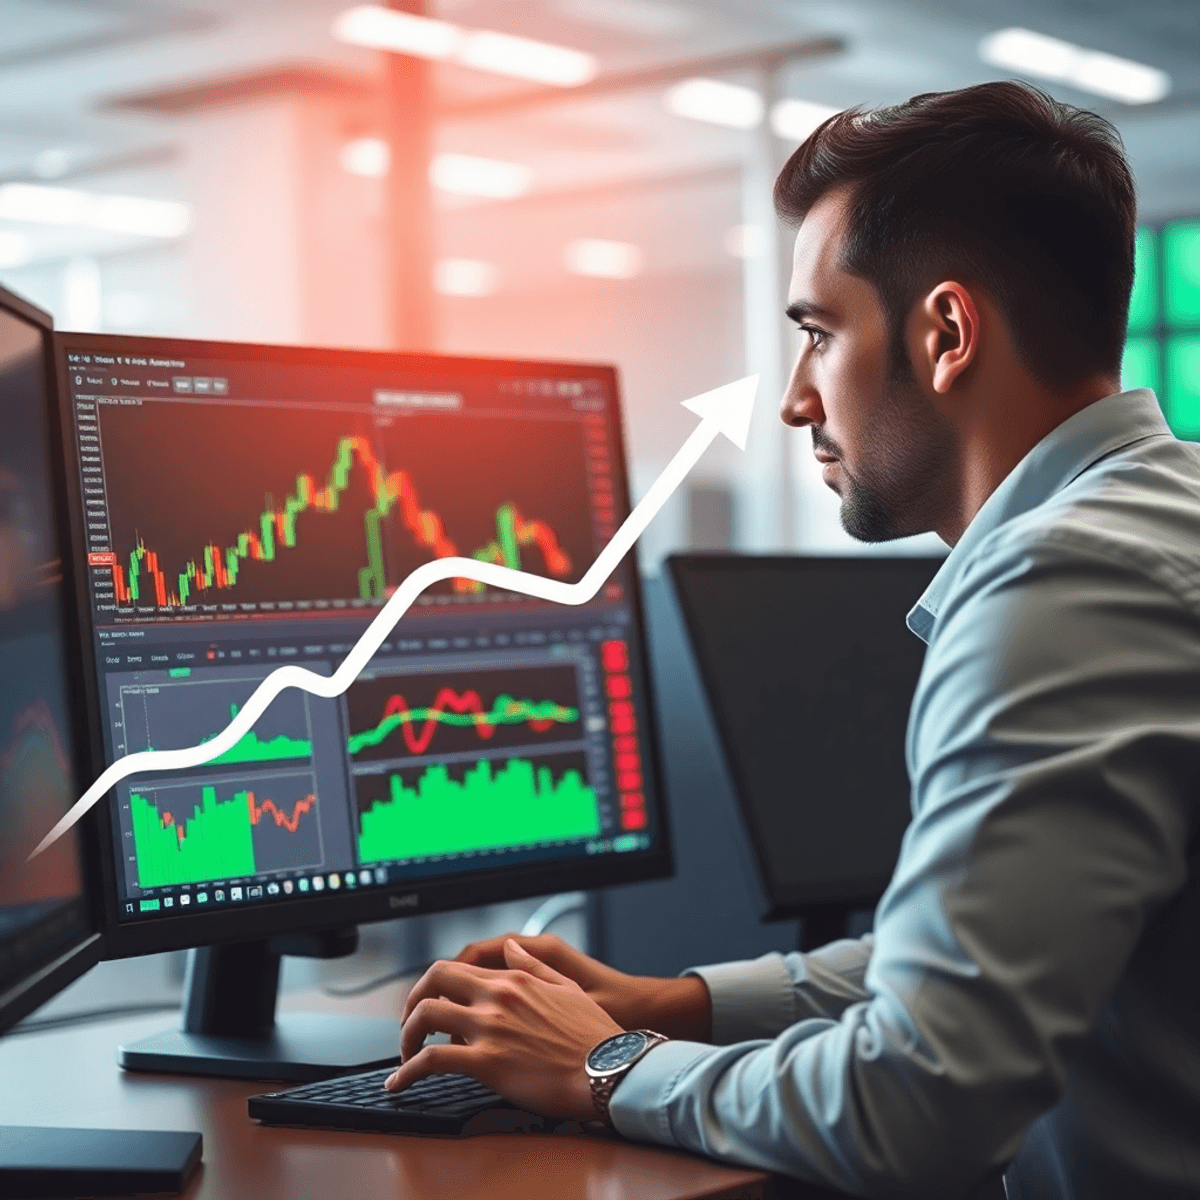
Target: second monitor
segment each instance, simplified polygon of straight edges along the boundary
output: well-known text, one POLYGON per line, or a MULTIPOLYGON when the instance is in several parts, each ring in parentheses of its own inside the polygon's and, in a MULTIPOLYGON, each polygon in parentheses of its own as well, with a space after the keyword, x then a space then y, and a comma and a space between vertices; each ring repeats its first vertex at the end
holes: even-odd
MULTIPOLYGON (((218 733, 273 668, 289 662, 332 673, 395 587, 420 563, 459 554, 573 582, 581 577, 629 510, 616 376, 605 367, 75 335, 59 339, 78 566, 87 583, 93 693, 105 761, 135 751, 193 746, 218 733)), ((567 609, 457 578, 426 591, 348 692, 334 701, 286 691, 234 748, 197 771, 138 775, 118 787, 98 820, 109 953, 126 954, 265 937, 669 874, 671 858, 657 778, 636 572, 626 561, 591 604, 567 609)))

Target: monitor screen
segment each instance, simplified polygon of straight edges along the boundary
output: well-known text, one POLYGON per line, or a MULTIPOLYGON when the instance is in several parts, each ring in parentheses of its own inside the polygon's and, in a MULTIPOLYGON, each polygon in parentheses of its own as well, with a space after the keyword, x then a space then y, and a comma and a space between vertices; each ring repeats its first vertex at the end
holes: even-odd
POLYGON ((28 986, 37 975, 90 935, 77 836, 64 837, 33 862, 27 856, 73 802, 77 793, 72 688, 68 674, 72 652, 64 633, 62 565, 55 513, 50 431, 56 415, 49 383, 49 320, 0 289, 0 544, 0 1030, 46 996, 31 996, 28 986))
MULTIPOLYGON (((269 672, 287 663, 331 674, 402 579, 429 560, 460 554, 573 583, 581 577, 628 511, 616 379, 610 368, 70 334, 58 339, 73 436, 77 549, 86 562, 97 697, 108 761, 132 751, 191 747, 220 732, 269 672)), ((346 693, 332 700, 286 690, 240 742, 202 769, 135 776, 114 789, 107 831, 115 945, 138 949, 311 924, 318 919, 366 920, 661 874, 669 870, 666 830, 656 785, 635 569, 626 561, 589 604, 567 608, 455 578, 427 589, 346 693)))
POLYGON ((872 904, 889 882, 910 815, 904 743, 909 708, 926 646, 906 628, 905 618, 941 565, 941 559, 902 557, 778 557, 696 555, 671 557, 669 565, 754 852, 770 917, 796 916, 814 904, 872 904))

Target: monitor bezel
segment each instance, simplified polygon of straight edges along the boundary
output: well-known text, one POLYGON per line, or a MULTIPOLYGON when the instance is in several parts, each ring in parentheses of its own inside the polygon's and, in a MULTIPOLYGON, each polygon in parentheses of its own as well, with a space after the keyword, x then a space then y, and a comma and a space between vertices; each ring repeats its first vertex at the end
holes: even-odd
MULTIPOLYGON (((292 898, 284 902, 120 923, 110 821, 111 794, 84 818, 89 855, 98 866, 94 903, 101 914, 105 958, 115 958, 468 908, 530 897, 667 878, 675 872, 672 841, 659 753, 659 738, 646 634, 646 619, 635 548, 630 557, 630 602, 637 625, 638 651, 631 664, 646 702, 640 729, 646 745, 646 767, 657 799, 657 844, 649 850, 569 859, 554 863, 424 880, 356 892, 324 893, 318 898, 292 898)), ((228 356, 317 367, 355 364, 446 374, 537 373, 550 378, 574 378, 582 370, 602 376, 617 404, 614 484, 627 512, 631 509, 627 468, 625 414, 619 400, 618 373, 612 365, 549 360, 515 359, 225 341, 102 334, 57 333, 55 359, 61 427, 73 431, 66 353, 72 350, 145 355, 149 342, 161 357, 215 358, 228 356)), ((94 779, 105 763, 99 674, 95 663, 90 594, 78 607, 79 635, 86 652, 81 656, 87 705, 98 718, 89 725, 94 779)), ((71 553, 78 578, 86 579, 86 556, 76 439, 63 437, 71 553)))
POLYGON ((776 566, 800 573, 818 572, 836 564, 838 569, 868 573, 882 563, 919 563, 931 568, 944 560, 931 555, 785 555, 703 552, 668 555, 665 566, 688 633, 689 647, 703 683, 706 701, 716 729, 754 859, 756 888, 760 901, 760 918, 763 922, 797 919, 831 907, 854 911, 875 907, 891 880, 893 871, 841 877, 838 881, 818 881, 809 886, 781 887, 772 877, 770 856, 767 850, 767 835, 750 800, 751 787, 740 752, 725 713, 712 697, 721 694, 722 682, 716 676, 706 656, 696 651, 701 632, 700 614, 691 605, 688 576, 706 568, 730 572, 742 567, 776 566))
MULTIPOLYGON (((57 358, 52 315, 0 285, 0 306, 40 329, 47 404, 45 415, 50 489, 53 499, 53 524, 58 541, 62 566, 64 668, 67 678, 66 704, 74 735, 71 750, 76 779, 85 778, 93 760, 84 748, 90 745, 91 724, 80 667, 85 657, 71 609, 78 596, 73 550, 63 498, 66 472, 61 406, 57 402, 57 358)), ((94 899, 97 882, 88 831, 80 831, 80 868, 83 886, 78 901, 78 922, 68 936, 76 939, 60 945, 30 973, 0 992, 0 1035, 89 970, 102 957, 103 939, 96 926, 94 899)))

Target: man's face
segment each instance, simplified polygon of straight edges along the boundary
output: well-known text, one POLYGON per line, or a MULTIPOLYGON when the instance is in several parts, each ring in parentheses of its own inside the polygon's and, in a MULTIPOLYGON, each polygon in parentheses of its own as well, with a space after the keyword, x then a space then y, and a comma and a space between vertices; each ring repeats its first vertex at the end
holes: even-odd
POLYGON ((944 418, 930 405, 909 369, 901 370, 895 364, 886 314, 873 286, 838 265, 849 193, 840 191, 825 195, 809 212, 797 233, 788 313, 802 330, 801 346, 780 414, 787 425, 812 427, 813 451, 821 463, 824 482, 842 498, 840 521, 851 537, 872 543, 930 530, 938 485, 951 460, 952 433, 944 418))

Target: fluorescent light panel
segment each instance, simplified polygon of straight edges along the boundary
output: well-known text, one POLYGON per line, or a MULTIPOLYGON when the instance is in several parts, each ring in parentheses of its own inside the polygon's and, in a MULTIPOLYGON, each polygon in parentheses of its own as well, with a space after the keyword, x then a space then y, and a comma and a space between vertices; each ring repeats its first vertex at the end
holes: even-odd
POLYGON ((86 192, 67 188, 15 183, 0 185, 0 218, 43 224, 77 227, 160 238, 174 238, 186 231, 190 220, 190 211, 187 205, 179 202, 86 192))
POLYGON ((444 295, 474 297, 486 296, 496 291, 499 283, 499 271, 495 264, 485 261, 452 258, 439 260, 434 266, 434 287, 437 292, 444 295))
POLYGON ((439 153, 431 162, 429 175, 431 184, 439 190, 451 193, 494 199, 512 199, 526 194, 532 185, 532 171, 525 165, 506 161, 453 153, 439 153))
POLYGON ((684 80, 669 89, 664 98, 666 106, 671 112, 686 118, 736 129, 747 130, 755 128, 763 118, 764 103, 761 95, 753 89, 703 77, 697 77, 684 80))
POLYGON ((375 5, 361 5, 339 14, 333 25, 333 35, 342 42, 440 61, 452 61, 475 69, 561 87, 579 86, 595 77, 599 68, 594 56, 572 48, 488 30, 469 30, 449 23, 405 13, 375 5))
POLYGON ((639 274, 643 265, 643 254, 638 246, 624 242, 591 238, 581 238, 571 242, 565 247, 563 258, 565 268, 572 274, 600 278, 627 279, 639 274))
POLYGON ((1083 90, 1128 104, 1150 103, 1164 98, 1171 90, 1171 77, 1160 69, 1103 52, 1092 50, 1024 28, 1012 27, 993 32, 982 39, 978 47, 979 57, 990 65, 1047 80, 1065 83, 1083 90))
POLYGON ((775 135, 784 140, 802 142, 821 124, 841 110, 832 106, 794 98, 779 100, 772 108, 770 115, 770 124, 775 135))

